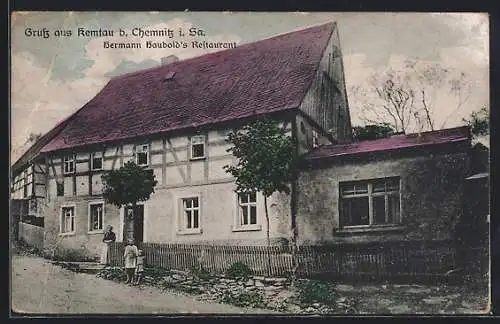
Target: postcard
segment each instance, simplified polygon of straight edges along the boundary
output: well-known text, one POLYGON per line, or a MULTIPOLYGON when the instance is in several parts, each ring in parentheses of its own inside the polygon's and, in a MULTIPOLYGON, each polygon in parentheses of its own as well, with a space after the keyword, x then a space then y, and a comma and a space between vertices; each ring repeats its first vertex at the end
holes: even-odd
POLYGON ((13 315, 230 315, 428 315, 461 314, 486 315, 490 313, 489 152, 489 16, 484 13, 297 12, 184 12, 14 12, 11 16, 11 133, 10 172, 11 311, 13 315))

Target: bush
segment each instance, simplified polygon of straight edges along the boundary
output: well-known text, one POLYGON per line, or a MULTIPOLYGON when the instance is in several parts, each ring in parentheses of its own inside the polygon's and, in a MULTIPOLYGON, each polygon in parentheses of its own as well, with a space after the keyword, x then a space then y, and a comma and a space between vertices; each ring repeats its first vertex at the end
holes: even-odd
POLYGON ((221 302, 231 304, 240 307, 263 307, 264 303, 264 299, 262 295, 256 292, 252 292, 242 291, 237 293, 233 293, 226 291, 221 298, 221 302))
POLYGON ((304 304, 321 303, 328 305, 331 305, 335 300, 335 295, 333 291, 327 283, 319 281, 308 281, 302 285, 301 283, 299 294, 299 301, 304 304))
POLYGON ((22 255, 36 255, 38 256, 43 255, 42 252, 37 247, 31 246, 25 242, 21 239, 15 242, 15 247, 14 251, 19 254, 22 255))
POLYGON ((116 281, 122 281, 126 280, 126 275, 124 269, 123 269, 119 267, 109 267, 104 269, 97 274, 97 278, 98 277, 109 280, 116 281))
POLYGON ((250 276, 252 273, 252 271, 249 266, 242 262, 239 261, 234 263, 228 268, 225 275, 231 278, 242 278, 250 276))
POLYGON ((213 277, 211 273, 209 271, 202 267, 196 267, 191 269, 191 273, 199 279, 204 280, 210 279, 213 277))

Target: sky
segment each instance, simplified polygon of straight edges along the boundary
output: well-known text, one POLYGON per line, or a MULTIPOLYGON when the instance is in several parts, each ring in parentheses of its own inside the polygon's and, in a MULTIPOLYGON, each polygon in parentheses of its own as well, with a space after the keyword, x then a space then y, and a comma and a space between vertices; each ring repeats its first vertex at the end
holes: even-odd
MULTIPOLYGON (((489 103, 489 23, 487 13, 473 13, 303 13, 153 12, 17 12, 11 16, 11 161, 15 161, 30 146, 25 142, 30 133, 46 133, 59 122, 72 114, 95 96, 113 76, 159 65, 161 58, 173 54, 183 59, 204 54, 214 50, 194 49, 115 49, 103 48, 103 41, 124 41, 119 37, 78 37, 77 28, 123 30, 129 31, 133 28, 153 29, 170 28, 174 30, 195 27, 206 34, 199 40, 234 42, 242 44, 336 20, 339 32, 352 125, 363 125, 362 103, 351 90, 356 87, 369 87, 368 80, 372 74, 382 74, 389 69, 401 69, 406 59, 414 60, 419 64, 438 64, 447 68, 465 73, 470 87, 470 95, 462 107, 447 120, 446 128, 460 125, 463 117, 489 103), (27 29, 38 31, 45 29, 49 32, 50 37, 27 36, 27 29), (52 34, 57 30, 71 30, 73 35, 56 37, 52 34)), ((444 121, 456 107, 456 99, 445 90, 434 93, 435 119, 444 121)), ((162 41, 166 39, 150 37, 146 40, 162 41)))

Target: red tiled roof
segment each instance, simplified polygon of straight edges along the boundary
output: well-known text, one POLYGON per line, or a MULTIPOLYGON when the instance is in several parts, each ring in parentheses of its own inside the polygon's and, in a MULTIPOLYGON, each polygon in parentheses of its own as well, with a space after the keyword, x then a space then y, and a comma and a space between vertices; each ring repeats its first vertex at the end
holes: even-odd
POLYGON ((64 129, 49 143, 41 150, 45 152, 86 145, 149 135, 222 122, 280 111, 298 108, 311 84, 323 53, 333 32, 336 27, 336 23, 330 23, 239 46, 233 49, 216 52, 154 68, 120 76, 110 80, 106 86, 76 114, 64 129), (165 80, 166 75, 173 75, 172 80, 165 80))
POLYGON ((326 145, 318 148, 310 152, 306 157, 307 160, 316 160, 324 158, 347 156, 375 152, 396 150, 412 148, 424 147, 432 145, 466 141, 470 139, 470 131, 468 126, 426 132, 422 132, 420 138, 418 134, 396 135, 387 138, 349 143, 350 144, 326 145))

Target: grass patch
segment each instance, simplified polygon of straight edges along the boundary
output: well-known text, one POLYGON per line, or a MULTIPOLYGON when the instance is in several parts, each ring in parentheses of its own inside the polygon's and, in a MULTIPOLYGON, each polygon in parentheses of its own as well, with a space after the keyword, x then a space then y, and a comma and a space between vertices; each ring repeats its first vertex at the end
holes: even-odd
POLYGON ((37 248, 33 246, 28 245, 27 243, 22 240, 19 240, 14 242, 13 251, 15 254, 22 255, 30 255, 43 256, 43 253, 37 248))
POLYGON ((316 281, 311 280, 306 282, 299 285, 299 290, 298 299, 301 304, 305 304, 322 303, 326 305, 332 305, 335 301, 336 295, 332 288, 326 282, 316 281))
POLYGON ((198 295, 202 294, 202 290, 197 287, 187 286, 181 286, 177 285, 172 288, 174 288, 178 290, 189 294, 198 295))
POLYGON ((144 269, 143 277, 144 276, 149 276, 153 278, 154 279, 160 279, 170 274, 170 270, 156 266, 146 266, 144 269))
POLYGON ((222 294, 221 302, 231 304, 240 307, 264 307, 264 297, 260 294, 256 292, 240 291, 242 292, 233 292, 227 291, 222 294))
POLYGON ((203 280, 208 280, 214 277, 210 272, 202 267, 193 267, 190 272, 198 279, 203 280))
POLYGON ((248 277, 252 275, 252 271, 250 267, 249 266, 242 262, 238 261, 231 264, 231 265, 226 271, 226 276, 230 278, 244 278, 248 277))

